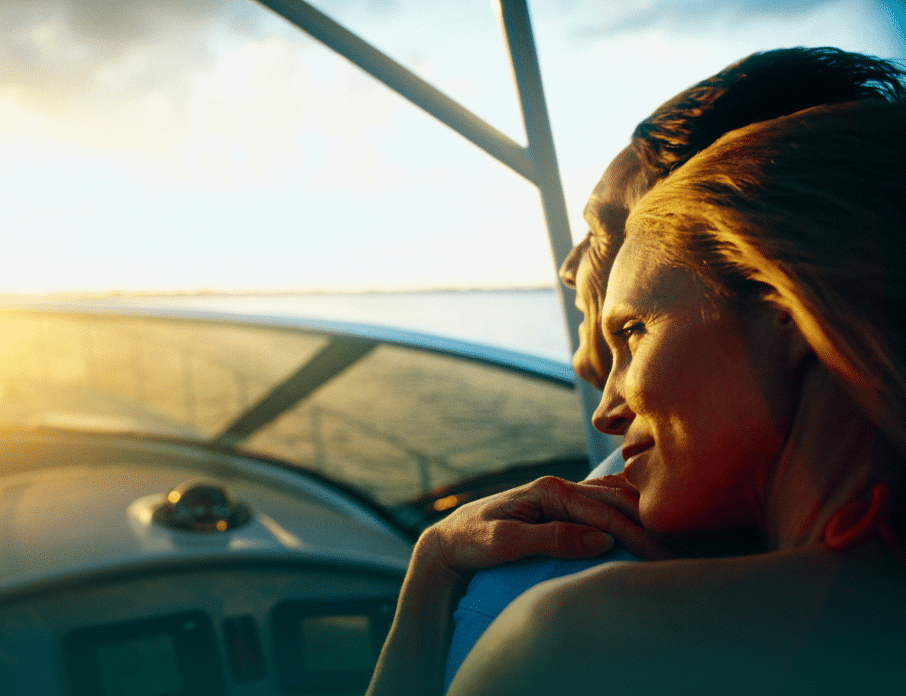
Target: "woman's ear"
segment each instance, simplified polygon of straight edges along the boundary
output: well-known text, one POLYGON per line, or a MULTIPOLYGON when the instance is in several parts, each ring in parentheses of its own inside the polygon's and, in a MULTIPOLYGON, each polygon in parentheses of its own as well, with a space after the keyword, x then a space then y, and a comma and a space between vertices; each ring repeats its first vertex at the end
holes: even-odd
POLYGON ((814 351, 808 342, 789 312, 779 309, 775 309, 778 315, 776 319, 780 331, 785 334, 787 345, 788 357, 792 365, 798 366, 805 360, 814 355, 814 351))
POLYGON ((769 301, 759 301, 748 305, 745 310, 744 321, 749 338, 751 349, 758 351, 763 356, 770 355, 789 369, 797 371, 804 361, 815 354, 812 347, 799 327, 792 313, 785 308, 769 301))

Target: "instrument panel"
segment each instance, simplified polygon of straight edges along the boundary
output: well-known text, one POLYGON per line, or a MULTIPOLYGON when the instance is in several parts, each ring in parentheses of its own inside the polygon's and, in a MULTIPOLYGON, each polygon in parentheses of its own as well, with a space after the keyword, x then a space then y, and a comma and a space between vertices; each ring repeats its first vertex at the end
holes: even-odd
POLYGON ((93 696, 204 696, 242 694, 362 694, 367 687, 376 659, 390 626, 401 579, 371 570, 348 567, 312 566, 260 562, 211 564, 203 567, 137 568, 113 577, 89 579, 62 587, 53 587, 0 604, 0 678, 6 694, 93 696))

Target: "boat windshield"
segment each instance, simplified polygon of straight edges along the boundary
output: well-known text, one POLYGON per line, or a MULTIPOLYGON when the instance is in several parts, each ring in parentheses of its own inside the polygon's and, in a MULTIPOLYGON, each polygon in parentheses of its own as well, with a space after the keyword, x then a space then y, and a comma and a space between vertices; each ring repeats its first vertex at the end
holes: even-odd
POLYGON ((563 463, 580 473, 587 460, 582 419, 566 364, 412 333, 348 325, 314 325, 309 328, 261 326, 234 321, 94 315, 54 312, 8 311, 0 317, 0 423, 3 427, 100 433, 187 440, 206 447, 242 451, 288 463, 350 487, 384 507, 396 507, 460 481, 515 467, 563 463))

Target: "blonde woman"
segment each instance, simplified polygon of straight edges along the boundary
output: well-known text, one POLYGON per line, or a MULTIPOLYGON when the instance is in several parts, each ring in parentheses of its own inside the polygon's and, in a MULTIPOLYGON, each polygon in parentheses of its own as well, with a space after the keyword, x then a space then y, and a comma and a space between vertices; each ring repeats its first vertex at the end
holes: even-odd
POLYGON ((902 507, 902 333, 897 327, 906 258, 899 241, 906 216, 904 106, 879 103, 813 110, 737 130, 682 166, 645 196, 623 225, 604 224, 598 215, 601 195, 589 207, 592 232, 569 271, 586 317, 583 345, 575 360, 578 371, 605 391, 595 426, 624 436, 625 473, 576 485, 549 479, 466 506, 425 534, 416 546, 396 620, 372 685, 372 693, 434 693, 450 612, 462 583, 475 569, 534 553, 571 557, 592 556, 611 546, 608 534, 649 563, 615 563, 542 584, 515 601, 480 640, 450 687, 450 694, 603 693, 764 693, 900 693, 906 683, 899 656, 905 637, 902 507), (765 552, 735 558, 666 560, 686 539, 741 529, 759 538, 765 552))
POLYGON ((653 187, 627 219, 625 240, 594 239, 576 274, 585 302, 595 302, 598 329, 613 361, 609 373, 596 376, 604 391, 594 422, 603 431, 624 435, 625 473, 608 481, 621 511, 656 542, 709 530, 746 528, 758 530, 768 551, 743 557, 612 564, 537 586, 514 601, 482 638, 451 685, 450 694, 649 693, 902 693, 906 687, 902 655, 906 640, 906 560, 903 519, 906 436, 906 104, 856 103, 815 109, 734 131, 653 187), (595 259, 610 242, 619 246, 606 286, 596 272, 595 259))

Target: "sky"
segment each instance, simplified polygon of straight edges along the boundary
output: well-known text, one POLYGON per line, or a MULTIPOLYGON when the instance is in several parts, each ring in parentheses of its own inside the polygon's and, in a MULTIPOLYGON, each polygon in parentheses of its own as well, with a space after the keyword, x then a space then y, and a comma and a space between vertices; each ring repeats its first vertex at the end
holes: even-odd
MULTIPOLYGON (((553 286, 555 276, 536 190, 487 155, 270 11, 249 0, 0 0, 0 293, 233 292, 553 286)), ((755 50, 797 45, 829 45, 903 60, 903 5, 870 0, 726 0, 529 0, 573 237, 585 234, 581 213, 586 197, 611 158, 624 147, 635 124, 673 94, 755 50)), ((492 0, 319 0, 314 4, 517 141, 525 142, 518 105, 492 0)))

